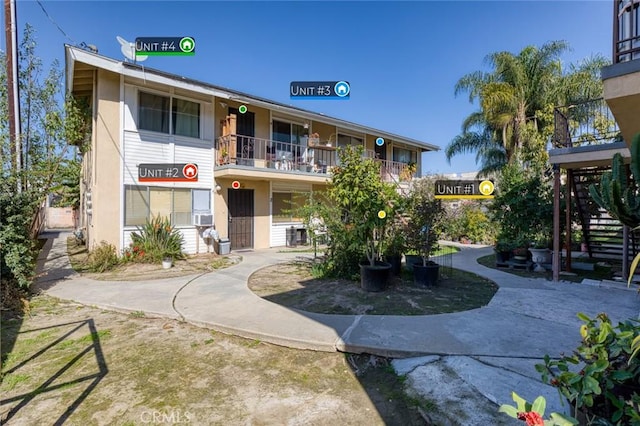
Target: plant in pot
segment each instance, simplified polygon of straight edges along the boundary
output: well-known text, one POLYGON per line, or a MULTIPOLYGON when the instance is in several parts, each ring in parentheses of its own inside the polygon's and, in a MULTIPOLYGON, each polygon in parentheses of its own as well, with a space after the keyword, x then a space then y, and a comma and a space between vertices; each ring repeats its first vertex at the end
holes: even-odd
MULTIPOLYGON (((363 146, 347 146, 338 150, 340 166, 335 168, 326 192, 327 201, 336 209, 338 214, 340 234, 332 235, 332 245, 328 250, 330 254, 344 258, 346 254, 360 252, 367 260, 359 264, 361 287, 368 291, 382 291, 386 289, 391 265, 381 261, 382 250, 386 243, 386 238, 388 234, 385 230, 394 217, 400 197, 394 186, 381 180, 379 165, 372 159, 363 159, 363 146), (337 247, 340 242, 340 250, 336 252, 337 247)), ((324 218, 330 229, 334 229, 330 218, 324 218)))
POLYGON ((539 234, 535 236, 535 237, 528 251, 531 252, 532 260, 536 265, 534 269, 535 272, 544 272, 547 270, 541 265, 551 263, 551 252, 549 249, 551 239, 544 234, 539 234))
POLYGON ((530 239, 522 234, 513 239, 513 244, 515 248, 513 250, 513 259, 515 262, 524 263, 527 261, 529 253, 528 249, 530 245, 530 239))
POLYGON ((391 271, 393 275, 400 275, 402 258, 406 248, 406 240, 403 227, 399 223, 395 223, 387 229, 388 239, 387 237, 386 246, 384 250, 384 260, 392 265, 391 271))
POLYGON ((409 215, 410 219, 407 228, 408 247, 419 254, 421 262, 413 264, 414 284, 421 286, 431 286, 437 283, 440 265, 430 260, 430 256, 439 248, 437 242, 439 235, 440 223, 439 219, 443 216, 444 211, 440 201, 433 198, 433 191, 430 191, 430 186, 428 180, 415 185, 409 197, 409 215))
POLYGON ((512 256, 514 249, 516 248, 513 242, 506 240, 498 240, 495 245, 494 250, 496 253, 496 262, 501 264, 509 261, 512 256))

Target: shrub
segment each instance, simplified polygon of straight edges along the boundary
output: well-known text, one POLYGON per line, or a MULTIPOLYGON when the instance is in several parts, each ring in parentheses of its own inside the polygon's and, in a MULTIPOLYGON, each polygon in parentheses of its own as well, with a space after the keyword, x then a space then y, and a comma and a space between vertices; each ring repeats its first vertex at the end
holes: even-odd
POLYGON ((180 259, 185 256, 182 252, 183 240, 182 236, 178 230, 171 226, 168 218, 157 216, 153 216, 151 220, 147 220, 144 226, 131 234, 132 245, 131 250, 134 253, 133 260, 149 262, 161 262, 163 258, 170 257, 174 259, 180 259))
POLYGON ((97 272, 101 273, 111 269, 119 264, 119 260, 116 248, 115 246, 104 241, 99 246, 91 251, 87 260, 87 269, 92 272, 97 272))
POLYGON ((466 238, 473 242, 482 243, 493 243, 495 240, 495 226, 491 221, 482 205, 477 202, 473 201, 462 204, 458 209, 447 208, 445 218, 443 221, 443 233, 446 238, 453 240, 459 240, 466 238))
POLYGON ((594 320, 583 314, 578 314, 579 318, 586 323, 580 327, 582 342, 571 355, 563 356, 558 360, 551 360, 549 356, 545 356, 544 363, 535 366, 541 374, 544 381, 556 387, 561 395, 568 399, 574 408, 574 417, 583 416, 594 424, 619 425, 640 425, 640 360, 632 355, 634 351, 634 342, 640 335, 640 324, 636 321, 624 321, 614 328, 606 314, 601 313, 594 320))

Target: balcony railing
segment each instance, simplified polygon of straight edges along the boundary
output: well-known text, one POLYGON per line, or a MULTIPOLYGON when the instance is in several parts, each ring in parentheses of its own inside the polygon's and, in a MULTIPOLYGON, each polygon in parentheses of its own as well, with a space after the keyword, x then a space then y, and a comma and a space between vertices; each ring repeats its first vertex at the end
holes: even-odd
MULTIPOLYGON (((217 166, 233 165, 257 168, 268 168, 278 170, 322 174, 330 174, 333 167, 339 165, 336 147, 332 146, 314 144, 309 146, 233 134, 219 137, 217 147, 217 157, 216 162, 217 166)), ((409 181, 413 176, 415 169, 404 163, 393 161, 376 159, 375 150, 364 150, 363 158, 373 158, 381 164, 381 178, 386 181, 409 181)))
POLYGON ((614 0, 613 20, 614 24, 613 33, 613 62, 617 63, 640 59, 640 34, 638 30, 640 27, 640 9, 639 5, 636 1, 628 0, 614 0))
POLYGON ((596 99, 572 105, 554 108, 554 133, 552 139, 553 146, 557 148, 564 147, 573 147, 587 145, 603 144, 622 141, 620 131, 616 122, 604 99, 596 99))

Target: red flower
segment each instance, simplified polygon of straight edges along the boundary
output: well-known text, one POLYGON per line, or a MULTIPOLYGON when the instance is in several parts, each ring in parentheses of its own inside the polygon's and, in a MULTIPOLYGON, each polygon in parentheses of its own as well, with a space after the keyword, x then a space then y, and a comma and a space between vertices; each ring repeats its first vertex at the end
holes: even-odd
POLYGON ((533 411, 529 412, 522 412, 518 413, 518 420, 525 420, 527 426, 544 426, 544 419, 536 412, 533 411))

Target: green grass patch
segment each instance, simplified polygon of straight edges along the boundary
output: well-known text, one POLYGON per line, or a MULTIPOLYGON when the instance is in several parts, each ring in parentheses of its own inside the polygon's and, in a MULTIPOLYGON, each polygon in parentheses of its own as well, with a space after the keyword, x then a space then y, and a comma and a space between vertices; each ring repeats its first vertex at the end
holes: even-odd
POLYGON ((30 376, 26 374, 7 374, 2 377, 2 384, 0 387, 3 391, 10 391, 14 389, 18 384, 25 382, 29 382, 30 376))

